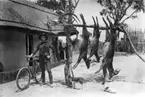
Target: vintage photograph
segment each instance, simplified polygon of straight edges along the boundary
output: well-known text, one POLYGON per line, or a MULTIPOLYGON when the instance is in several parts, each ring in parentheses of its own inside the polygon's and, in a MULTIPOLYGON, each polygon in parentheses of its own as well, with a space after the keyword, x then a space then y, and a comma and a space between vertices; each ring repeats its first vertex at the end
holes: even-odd
POLYGON ((0 0, 0 97, 144 97, 145 95, 145 22, 145 0, 0 0))

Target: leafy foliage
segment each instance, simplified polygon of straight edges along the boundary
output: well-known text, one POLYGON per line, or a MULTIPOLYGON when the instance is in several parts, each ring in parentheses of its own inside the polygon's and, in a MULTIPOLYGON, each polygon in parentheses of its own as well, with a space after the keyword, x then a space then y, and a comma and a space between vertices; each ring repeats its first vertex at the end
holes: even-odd
POLYGON ((100 13, 100 15, 104 16, 108 16, 110 18, 115 22, 113 23, 120 22, 120 24, 122 20, 122 23, 126 20, 130 18, 137 18, 137 16, 133 15, 136 13, 141 11, 145 12, 144 0, 97 0, 97 1, 100 5, 104 7, 104 8, 100 13), (127 16, 127 11, 130 9, 134 10, 133 11, 129 16, 125 18, 126 14, 127 16))
POLYGON ((37 3, 35 3, 41 6, 46 7, 46 8, 55 10, 55 11, 59 16, 59 22, 62 23, 68 22, 71 23, 69 22, 73 23, 75 20, 78 24, 79 19, 74 13, 74 11, 78 4, 80 0, 62 0, 58 1, 54 0, 48 0, 50 1, 46 0, 37 0, 37 3), (72 19, 70 20, 72 21, 69 21, 70 19, 67 17, 71 16, 72 19))
MULTIPOLYGON (((46 8, 55 10, 60 9, 58 10, 63 9, 61 7, 61 3, 55 0, 49 0, 51 1, 43 0, 37 0, 37 3, 35 3, 41 6, 46 7, 46 8)), ((65 0, 61 0, 63 1, 65 0)))

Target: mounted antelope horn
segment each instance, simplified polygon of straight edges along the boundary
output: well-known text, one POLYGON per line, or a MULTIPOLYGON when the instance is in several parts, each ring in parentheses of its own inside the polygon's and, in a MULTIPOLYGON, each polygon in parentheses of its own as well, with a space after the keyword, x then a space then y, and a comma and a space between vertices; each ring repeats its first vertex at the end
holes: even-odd
POLYGON ((83 14, 80 14, 80 16, 82 20, 84 25, 86 25, 86 22, 84 17, 83 14))
POLYGON ((99 27, 99 23, 97 15, 96 17, 97 27, 99 27))
POLYGON ((109 26, 103 16, 102 18, 107 28, 109 27, 109 26))
POLYGON ((81 21, 78 22, 75 17, 72 17, 73 21, 72 19, 72 23, 75 21, 78 25, 80 22, 81 21))
POLYGON ((94 23, 95 27, 96 25, 95 18, 92 16, 94 23))
POLYGON ((84 25, 86 25, 86 24, 83 14, 80 14, 80 16, 82 20, 84 25))
POLYGON ((107 19, 111 27, 113 25, 111 21, 107 15, 107 19))

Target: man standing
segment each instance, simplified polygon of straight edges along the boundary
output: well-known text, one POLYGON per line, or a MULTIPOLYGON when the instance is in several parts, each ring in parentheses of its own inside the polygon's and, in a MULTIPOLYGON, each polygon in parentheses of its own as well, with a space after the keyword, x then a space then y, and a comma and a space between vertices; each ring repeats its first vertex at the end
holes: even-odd
POLYGON ((33 50, 35 51, 30 55, 28 55, 29 58, 33 57, 39 50, 39 56, 38 54, 39 58, 39 62, 42 74, 41 76, 42 80, 42 84, 45 84, 45 66, 47 65, 47 69, 49 77, 50 84, 54 83, 53 82, 53 79, 51 70, 50 57, 53 55, 51 54, 50 56, 50 49, 54 50, 53 49, 53 47, 51 46, 52 45, 47 42, 48 37, 44 34, 43 34, 39 36, 39 40, 41 41, 38 45, 36 49, 37 50, 33 50), (47 64, 48 62, 50 64, 47 64))

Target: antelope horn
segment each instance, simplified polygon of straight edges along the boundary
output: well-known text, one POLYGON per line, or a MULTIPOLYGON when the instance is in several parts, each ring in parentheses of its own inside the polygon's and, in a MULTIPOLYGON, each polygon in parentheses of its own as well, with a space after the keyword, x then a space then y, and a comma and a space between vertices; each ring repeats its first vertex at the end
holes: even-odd
POLYGON ((74 17, 72 17, 74 20, 75 21, 79 24, 80 22, 80 20, 79 20, 74 17))
POLYGON ((109 27, 109 26, 103 16, 102 18, 107 28, 109 27))
POLYGON ((75 20, 78 25, 80 23, 75 19, 77 18, 71 17, 73 18, 72 22, 73 24, 75 20))
POLYGON ((97 15, 96 17, 97 27, 99 27, 99 23, 97 15))
POLYGON ((82 20, 84 25, 86 25, 86 24, 83 14, 80 14, 80 16, 82 20))
POLYGON ((94 17, 92 16, 94 23, 95 26, 96 24, 94 17))
POLYGON ((107 15, 107 19, 111 27, 113 25, 111 21, 107 15))

